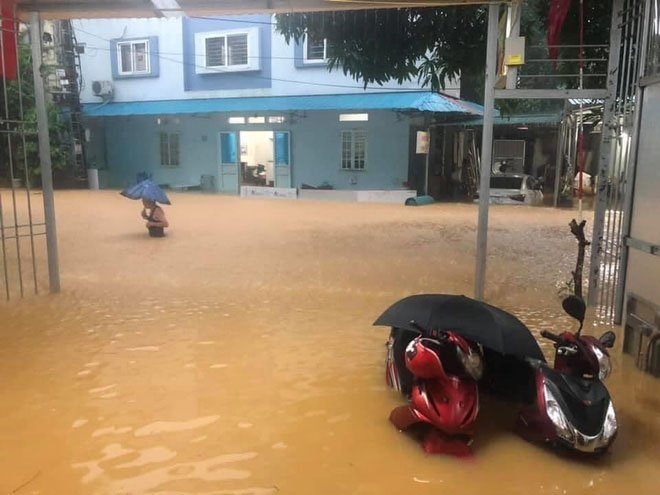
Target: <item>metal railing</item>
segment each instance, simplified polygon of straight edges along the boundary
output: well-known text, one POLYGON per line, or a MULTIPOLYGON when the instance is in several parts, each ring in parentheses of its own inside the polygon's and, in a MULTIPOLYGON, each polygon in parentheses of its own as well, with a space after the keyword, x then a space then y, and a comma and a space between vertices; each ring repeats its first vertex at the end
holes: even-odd
POLYGON ((582 59, 580 59, 580 45, 531 45, 526 48, 525 64, 518 69, 518 88, 550 89, 548 88, 575 89, 580 88, 580 61, 584 63, 584 70, 582 76, 582 89, 600 89, 604 87, 606 82, 608 64, 609 46, 605 44, 582 45, 582 59), (552 47, 560 51, 556 60, 551 59, 549 52, 552 47))
POLYGON ((647 0, 615 0, 611 37, 611 49, 608 73, 608 89, 610 96, 605 105, 602 130, 603 134, 598 179, 598 192, 595 207, 589 283, 589 303, 598 307, 600 317, 605 321, 619 323, 621 319, 624 283, 622 259, 626 218, 625 211, 632 203, 631 199, 636 147, 635 142, 638 127, 640 66, 644 62, 645 40, 644 18, 647 0))
POLYGON ((4 298, 8 300, 15 296, 24 297, 28 291, 39 292, 39 275, 42 268, 38 255, 37 238, 46 234, 42 210, 32 203, 34 194, 30 189, 35 176, 31 171, 37 164, 31 162, 29 150, 36 140, 35 123, 28 120, 28 109, 34 107, 34 95, 27 91, 32 73, 31 68, 24 65, 30 59, 25 55, 30 50, 24 45, 27 41, 15 23, 13 29, 7 29, 6 22, 0 40, 0 61, 3 75, 0 79, 0 277, 4 298), (16 65, 15 78, 6 76, 14 72, 9 55, 10 50, 15 50, 16 65))

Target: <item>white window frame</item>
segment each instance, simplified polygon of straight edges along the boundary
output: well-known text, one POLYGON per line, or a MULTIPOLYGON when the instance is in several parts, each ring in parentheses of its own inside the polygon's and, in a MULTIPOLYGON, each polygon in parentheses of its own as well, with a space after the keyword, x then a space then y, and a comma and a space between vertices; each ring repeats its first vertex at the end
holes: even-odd
POLYGON ((181 161, 181 134, 178 132, 160 131, 159 136, 159 144, 160 166, 168 168, 176 168, 180 167, 181 161), (171 136, 173 135, 177 135, 177 153, 176 160, 172 160, 172 153, 171 136), (163 156, 162 139, 163 134, 167 136, 167 156, 163 156))
POLYGON ((328 60, 328 43, 327 38, 324 38, 323 43, 324 43, 323 58, 321 59, 308 59, 308 36, 306 33, 303 40, 303 63, 307 65, 307 64, 311 65, 320 64, 327 64, 328 60))
POLYGON ((137 75, 150 74, 151 70, 150 58, 150 47, 149 38, 138 39, 123 41, 116 41, 117 59, 117 73, 120 75, 137 75), (146 70, 135 70, 135 44, 145 44, 146 70), (123 69, 121 48, 126 45, 130 45, 131 61, 131 71, 124 71, 123 69))
POLYGON ((260 32, 259 28, 250 28, 246 29, 239 29, 197 33, 195 35, 195 72, 199 74, 252 71, 260 70, 260 32), (228 53, 225 49, 225 65, 221 66, 212 66, 210 67, 206 65, 206 40, 212 38, 225 37, 225 46, 227 46, 227 37, 246 34, 248 47, 247 52, 247 64, 233 65, 227 65, 228 61, 228 53))
POLYGON ((340 139, 340 169, 344 171, 364 171, 367 169, 368 159, 368 134, 366 128, 354 128, 352 129, 347 129, 341 130, 340 139), (355 140, 356 133, 364 133, 364 164, 362 168, 356 167, 355 140), (351 139, 351 148, 350 167, 344 167, 344 136, 350 133, 351 139))

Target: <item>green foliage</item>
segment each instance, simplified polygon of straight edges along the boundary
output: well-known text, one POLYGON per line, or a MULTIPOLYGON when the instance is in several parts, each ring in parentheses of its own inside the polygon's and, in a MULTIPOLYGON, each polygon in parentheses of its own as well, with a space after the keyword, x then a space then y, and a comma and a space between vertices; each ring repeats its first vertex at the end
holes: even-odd
POLYGON ((421 8, 285 14, 277 15, 277 27, 288 42, 302 40, 306 31, 318 38, 327 38, 329 47, 329 66, 331 70, 338 69, 360 81, 366 86, 372 84, 383 85, 392 80, 402 83, 416 78, 421 83, 438 90, 444 88, 448 82, 463 73, 465 77, 483 71, 485 52, 479 49, 485 43, 485 10, 479 6, 441 9, 427 9, 421 8))
MULTIPOLYGON (((24 140, 19 132, 12 133, 10 144, 6 133, 0 140, 0 176, 6 179, 10 178, 9 161, 10 152, 13 159, 15 178, 26 179, 26 167, 28 177, 32 180, 40 176, 37 127, 37 118, 34 97, 34 89, 31 52, 29 45, 19 44, 19 62, 20 78, 12 81, 3 81, 6 86, 6 100, 4 90, 0 96, 0 116, 8 115, 9 120, 19 121, 22 113, 23 119, 24 140)), ((52 170, 62 170, 68 165, 70 157, 67 146, 67 125, 55 104, 47 100, 47 111, 51 149, 52 170)), ((17 121, 11 126, 15 130, 19 130, 20 125, 17 121)))
MULTIPOLYGON (((414 80, 437 91, 444 89, 450 80, 461 76, 461 98, 480 103, 483 99, 487 18, 487 6, 455 6, 435 9, 421 8, 282 14, 277 16, 277 29, 288 41, 301 41, 306 32, 317 38, 327 38, 329 47, 329 70, 340 70, 366 85, 384 85, 391 80, 401 83, 414 80)), ((585 44, 607 44, 609 39, 611 0, 585 0, 585 44)), ((549 0, 527 0, 524 4, 521 32, 527 39, 527 45, 546 47, 546 23, 549 0)), ((578 2, 574 1, 562 34, 562 44, 578 44, 578 2)), ((557 103, 508 102, 500 105, 502 111, 534 112, 556 110, 557 103)), ((560 63, 556 68, 548 63, 544 71, 575 71, 575 63, 570 67, 560 63)))

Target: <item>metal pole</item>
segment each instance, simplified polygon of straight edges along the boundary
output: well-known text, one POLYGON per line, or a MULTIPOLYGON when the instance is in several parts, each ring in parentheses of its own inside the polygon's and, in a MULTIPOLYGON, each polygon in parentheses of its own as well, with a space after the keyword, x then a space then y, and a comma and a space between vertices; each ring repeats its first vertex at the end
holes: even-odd
POLYGON ((588 301, 589 305, 596 305, 598 298, 598 292, 601 258, 603 249, 605 212, 607 205, 608 172, 611 153, 611 141, 616 132, 613 127, 619 123, 613 121, 615 115, 617 82, 619 75, 619 60, 621 40, 620 14, 623 7, 623 0, 614 0, 612 8, 612 18, 610 36, 610 51, 609 55, 607 89, 608 93, 604 106, 597 186, 597 194, 594 210, 594 219, 590 263, 588 301))
POLYGON ((0 190, 0 250, 2 253, 4 286, 5 288, 6 300, 10 300, 10 296, 9 279, 7 268, 6 241, 4 221, 4 215, 2 199, 2 194, 0 190))
POLYGON ((562 173, 560 177, 560 184, 558 198, 559 198, 562 192, 565 192, 566 184, 566 177, 570 176, 572 166, 573 154, 574 131, 575 121, 572 107, 567 115, 567 126, 565 130, 564 144, 563 157, 562 157, 565 163, 562 163, 562 173))
MULTIPOLYGON (((579 122, 578 145, 576 154, 578 169, 578 222, 582 222, 583 214, 583 171, 584 149, 584 120, 583 105, 584 99, 579 99, 579 122)), ((584 9, 583 0, 580 0, 579 7, 580 36, 579 49, 579 89, 584 90, 584 9)))
POLYGON ((554 189, 553 206, 557 209, 559 202, 559 193, 564 161, 564 156, 565 140, 567 132, 569 115, 568 114, 568 102, 567 100, 564 106, 564 111, 561 123, 558 132, 557 147, 555 165, 555 180, 554 189))
POLYGON ((425 161, 424 191, 425 196, 429 194, 429 175, 430 159, 431 149, 432 151, 431 142, 432 137, 431 131, 430 120, 428 116, 425 116, 425 125, 427 134, 428 144, 428 148, 426 152, 425 161))
POLYGON ((47 250, 49 277, 49 287, 52 294, 60 291, 60 284, 57 238, 53 188, 51 157, 48 122, 46 106, 44 84, 41 74, 42 56, 40 18, 38 12, 32 12, 30 16, 30 34, 34 83, 35 103, 37 117, 39 152, 45 220, 46 226, 47 250))
POLYGON ((489 4, 486 60, 486 77, 485 81, 481 165, 479 197, 479 206, 475 284, 475 299, 484 300, 487 253, 487 242, 490 184, 492 161, 492 149, 494 106, 494 88, 496 77, 499 12, 499 5, 489 4))
POLYGON ((571 158, 569 165, 570 170, 570 174, 567 174, 567 181, 570 186, 571 196, 571 202, 572 202, 574 183, 574 181, 577 169, 578 152, 579 124, 579 113, 574 119, 574 123, 575 127, 572 130, 572 137, 570 153, 571 158))

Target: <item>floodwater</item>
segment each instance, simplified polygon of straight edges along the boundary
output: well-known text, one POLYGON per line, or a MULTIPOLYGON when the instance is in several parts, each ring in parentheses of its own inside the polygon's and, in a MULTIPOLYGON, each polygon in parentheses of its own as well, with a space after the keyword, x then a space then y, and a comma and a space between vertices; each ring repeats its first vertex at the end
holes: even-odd
MULTIPOLYGON (((417 443, 391 426, 386 418, 403 399, 384 385, 383 361, 388 330, 370 326, 379 313, 398 298, 418 292, 472 293, 476 214, 475 205, 436 205, 414 208, 391 205, 253 200, 196 194, 171 194, 174 206, 165 208, 172 227, 166 239, 147 238, 139 216, 140 206, 112 192, 81 191, 56 193, 63 293, 56 296, 31 296, 0 305, 0 493, 37 494, 261 495, 274 494, 589 494, 657 494, 660 486, 660 381, 638 372, 629 357, 614 352, 615 370, 608 383, 619 415, 620 433, 611 453, 596 461, 574 460, 525 442, 509 432, 514 415, 500 404, 483 403, 472 461, 425 455, 417 443)), ((561 313, 556 289, 569 278, 577 247, 567 227, 573 212, 520 207, 492 208, 487 299, 516 313, 534 330, 567 328, 571 323, 561 313)), ((607 327, 590 321, 589 332, 599 333, 607 327)), ((38 280, 46 279, 42 259, 38 280)))

